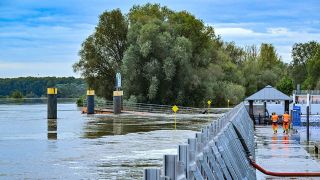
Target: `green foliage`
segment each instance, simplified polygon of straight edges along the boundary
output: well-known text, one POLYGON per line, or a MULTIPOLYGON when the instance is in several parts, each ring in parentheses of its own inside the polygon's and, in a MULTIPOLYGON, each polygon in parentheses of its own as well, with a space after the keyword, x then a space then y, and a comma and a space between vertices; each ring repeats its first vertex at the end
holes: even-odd
POLYGON ((319 46, 315 54, 308 60, 307 65, 307 70, 308 74, 307 79, 303 84, 306 89, 314 89, 316 86, 317 81, 319 81, 320 79, 320 46, 319 46))
POLYGON ((311 42, 303 43, 297 43, 293 45, 292 52, 292 56, 293 60, 291 64, 289 69, 290 71, 290 75, 293 79, 295 83, 296 84, 300 84, 304 83, 302 88, 307 89, 315 88, 314 87, 315 83, 314 78, 311 71, 312 71, 312 64, 316 63, 316 62, 315 58, 311 63, 309 62, 315 55, 320 48, 320 44, 318 42, 314 41, 309 41, 311 42))
POLYGON ((276 52, 274 47, 270 44, 262 44, 259 51, 253 46, 247 48, 242 66, 242 71, 244 76, 246 91, 246 96, 248 96, 263 88, 268 85, 275 86, 278 81, 279 81, 281 77, 287 74, 286 69, 287 69, 286 65, 281 62, 276 52))
POLYGON ((76 101, 77 106, 79 107, 83 107, 84 106, 84 102, 86 97, 87 96, 83 95, 79 97, 78 98, 76 101))
POLYGON ((83 42, 80 52, 80 60, 73 66, 75 71, 80 71, 90 87, 96 90, 96 94, 107 99, 111 99, 114 88, 115 73, 121 71, 123 79, 124 98, 129 102, 136 102, 166 104, 175 104, 193 106, 206 106, 207 99, 212 99, 215 105, 221 106, 226 105, 229 99, 232 105, 238 103, 248 96, 268 85, 276 86, 285 93, 290 94, 294 83, 304 82, 305 87, 320 87, 319 71, 320 72, 319 54, 316 49, 320 47, 317 42, 294 44, 292 56, 294 61, 289 66, 281 61, 273 45, 262 43, 260 47, 250 46, 243 48, 236 46, 234 42, 225 42, 215 35, 213 27, 205 25, 202 20, 198 19, 188 12, 184 11, 174 11, 156 4, 147 4, 142 6, 133 6, 127 14, 122 14, 119 9, 105 12, 100 16, 96 31, 83 42))
POLYGON ((99 22, 94 33, 87 38, 82 44, 80 52, 79 51, 80 58, 79 62, 75 63, 73 66, 75 72, 79 71, 86 81, 89 87, 95 90, 97 95, 108 99, 112 99, 112 91, 114 90, 115 82, 115 76, 116 72, 120 70, 120 66, 122 65, 122 61, 124 52, 127 46, 127 42, 126 38, 128 29, 128 23, 126 18, 119 9, 117 9, 110 11, 105 11, 99 18, 99 22))
POLYGON ((133 95, 131 95, 129 99, 124 99, 124 102, 129 103, 137 103, 138 101, 137 102, 137 97, 133 95))
POLYGON ((292 92, 294 89, 294 85, 292 79, 291 80, 288 76, 284 76, 277 84, 277 89, 290 96, 292 92))
POLYGON ((84 94, 86 88, 83 79, 76 78, 72 77, 58 77, 60 78, 54 77, 20 77, 18 78, 6 78, 0 79, 0 96, 10 96, 17 89, 24 97, 29 98, 37 98, 41 97, 46 96, 48 87, 54 87, 54 86, 58 87, 58 97, 78 97, 84 94))
POLYGON ((87 89, 85 84, 67 83, 69 84, 58 84, 57 83, 56 88, 58 88, 58 97, 61 98, 76 98, 82 95, 86 92, 86 88, 87 89))
POLYGON ((23 96, 21 92, 17 90, 16 90, 12 92, 10 96, 12 98, 19 99, 23 98, 23 96))
POLYGON ((292 56, 293 60, 291 64, 289 69, 290 71, 290 75, 292 78, 295 84, 302 84, 302 89, 314 89, 318 88, 317 84, 319 80, 320 62, 320 43, 319 43, 315 41, 309 41, 311 42, 303 43, 295 43, 292 49, 292 56))
POLYGON ((211 47, 210 43, 213 39, 213 30, 204 26, 203 22, 197 19, 192 15, 185 11, 179 12, 174 12, 158 5, 147 4, 146 6, 136 6, 130 10, 129 14, 130 26, 128 33, 128 42, 129 46, 124 56, 122 70, 124 77, 124 88, 127 99, 133 94, 137 98, 138 102, 143 102, 167 104, 176 103, 186 105, 198 105, 204 98, 200 89, 205 89, 204 84, 201 83, 202 79, 199 74, 198 69, 209 66, 210 60, 210 53, 211 47))
POLYGON ((260 48, 259 61, 260 67, 263 69, 271 69, 278 65, 281 62, 280 59, 276 53, 274 46, 271 44, 266 44, 262 43, 260 48))
POLYGON ((231 83, 227 83, 224 88, 226 90, 225 95, 226 93, 226 98, 224 99, 229 100, 230 100, 230 103, 233 104, 237 104, 237 103, 242 101, 245 96, 245 88, 243 86, 231 83))

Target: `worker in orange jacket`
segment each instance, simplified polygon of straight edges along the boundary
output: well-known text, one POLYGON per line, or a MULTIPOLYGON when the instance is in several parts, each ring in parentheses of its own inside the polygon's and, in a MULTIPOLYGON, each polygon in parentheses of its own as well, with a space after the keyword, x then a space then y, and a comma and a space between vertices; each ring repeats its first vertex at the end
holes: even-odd
POLYGON ((285 130, 282 132, 288 134, 289 129, 290 117, 290 116, 286 110, 285 115, 284 113, 282 118, 283 120, 283 129, 285 130))
POLYGON ((274 112, 273 111, 271 119, 272 121, 272 128, 274 132, 275 135, 277 133, 278 125, 278 119, 279 119, 277 114, 274 112))

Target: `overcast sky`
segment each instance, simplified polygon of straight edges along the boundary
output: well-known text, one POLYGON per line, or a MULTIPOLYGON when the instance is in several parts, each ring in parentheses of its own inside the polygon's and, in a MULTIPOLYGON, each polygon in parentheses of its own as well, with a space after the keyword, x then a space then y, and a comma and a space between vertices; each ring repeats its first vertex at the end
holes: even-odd
POLYGON ((274 44, 278 53, 284 62, 291 62, 291 46, 297 42, 306 42, 312 40, 320 41, 320 0, 263 0, 259 1, 245 0, 190 0, 146 1, 102 0, 7 0, 0 0, 0 78, 7 77, 34 76, 80 76, 72 72, 72 64, 79 59, 78 52, 84 39, 93 32, 99 16, 103 11, 119 8, 126 14, 134 4, 157 3, 165 5, 174 10, 187 10, 206 23, 214 27, 216 34, 220 34, 224 41, 233 41, 240 46, 256 44, 258 47, 262 42, 274 44))

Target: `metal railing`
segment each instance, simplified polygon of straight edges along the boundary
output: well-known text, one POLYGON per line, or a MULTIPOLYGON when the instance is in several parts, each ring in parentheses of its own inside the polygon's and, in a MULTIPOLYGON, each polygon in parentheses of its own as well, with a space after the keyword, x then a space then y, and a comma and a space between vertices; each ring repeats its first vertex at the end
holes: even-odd
POLYGON ((304 90, 296 91, 298 90, 293 90, 293 94, 300 95, 304 95, 308 94, 313 95, 320 95, 320 90, 304 90))
POLYGON ((188 144, 178 146, 178 155, 164 155, 164 161, 163 172, 159 169, 144 169, 144 180, 153 180, 164 179, 177 180, 194 179, 198 180, 206 179, 210 180, 217 179, 256 179, 255 169, 250 165, 250 161, 248 160, 248 156, 255 158, 254 147, 254 130, 253 123, 243 103, 241 103, 223 116, 201 130, 201 132, 197 133, 195 138, 188 139, 188 144))
MULTIPOLYGON (((172 106, 167 105, 151 104, 139 103, 135 103, 124 101, 122 104, 122 110, 125 111, 146 112, 153 113, 172 114, 172 106)), ((232 108, 201 108, 187 107, 179 106, 179 111, 176 113, 183 114, 190 114, 211 113, 222 113, 226 112, 232 108)), ((113 101, 101 100, 101 99, 95 102, 95 108, 99 110, 108 109, 113 109, 113 101)), ((86 100, 83 105, 86 106, 86 100)))

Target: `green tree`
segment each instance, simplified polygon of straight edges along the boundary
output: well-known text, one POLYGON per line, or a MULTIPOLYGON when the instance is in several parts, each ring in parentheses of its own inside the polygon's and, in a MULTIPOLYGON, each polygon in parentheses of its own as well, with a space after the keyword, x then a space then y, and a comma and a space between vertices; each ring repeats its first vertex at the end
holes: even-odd
POLYGON ((294 90, 294 85, 292 79, 291 80, 288 76, 284 76, 277 84, 276 86, 278 90, 279 90, 288 95, 291 95, 293 90, 294 90))
POLYGON ((115 76, 116 72, 120 71, 121 66, 124 53, 127 47, 127 42, 126 38, 128 29, 128 22, 126 18, 119 9, 116 9, 111 11, 106 11, 100 15, 98 24, 94 33, 87 38, 82 44, 80 52, 79 51, 80 58, 79 62, 75 63, 73 66, 75 72, 80 72, 86 81, 89 87, 94 89, 99 96, 111 99, 115 84, 115 76))
POLYGON ((21 92, 17 90, 16 90, 12 92, 10 96, 12 98, 19 99, 23 98, 23 96, 21 92))
MULTIPOLYGON (((307 78, 308 74, 308 70, 307 63, 308 65, 308 60, 313 57, 319 48, 319 43, 315 41, 310 41, 306 43, 295 43, 292 48, 292 57, 293 61, 290 65, 290 75, 293 79, 295 84, 302 84, 307 78)), ((306 81, 305 86, 308 86, 306 81)))
POLYGON ((274 47, 272 44, 268 44, 262 43, 260 47, 259 60, 260 65, 262 69, 271 69, 276 66, 281 62, 279 57, 278 56, 274 47))
POLYGON ((186 105, 197 105, 204 99, 203 94, 205 88, 200 75, 200 69, 206 69, 210 62, 210 58, 211 42, 214 36, 213 29, 205 26, 202 21, 197 19, 192 15, 184 11, 180 12, 174 12, 165 7, 161 7, 156 4, 148 4, 144 6, 136 6, 129 11, 130 28, 128 34, 128 42, 129 46, 124 56, 122 69, 125 77, 124 82, 124 88, 127 99, 134 94, 139 102, 160 103, 170 104, 175 103, 186 105))
POLYGON ((0 96, 10 96, 12 92, 16 90, 20 91, 22 95, 28 98, 34 98, 39 97, 46 96, 47 91, 47 87, 51 87, 61 85, 63 84, 65 86, 63 92, 60 91, 61 89, 57 90, 59 91, 59 96, 64 97, 77 97, 85 92, 83 87, 85 87, 85 83, 83 79, 71 77, 21 77, 17 78, 6 78, 0 79, 0 96))
POLYGON ((308 74, 307 78, 304 82, 303 84, 303 88, 308 89, 313 89, 316 87, 317 83, 320 79, 320 47, 319 45, 319 49, 317 49, 316 53, 308 60, 307 65, 307 70, 308 74))
POLYGON ((259 52, 254 46, 247 47, 245 56, 242 65, 243 79, 245 80, 246 94, 248 96, 263 88, 268 85, 275 86, 279 80, 286 72, 286 67, 280 60, 278 56, 274 47, 270 44, 261 44, 259 52))
MULTIPOLYGON (((105 12, 101 15, 95 32, 84 41, 80 53, 80 60, 73 66, 75 71, 80 72, 90 87, 96 90, 96 94, 107 99, 111 98, 114 87, 114 79, 116 71, 121 71, 123 78, 123 85, 125 100, 136 102, 185 105, 194 106, 206 106, 207 99, 212 99, 216 105, 225 105, 228 99, 234 104, 242 101, 245 95, 250 95, 267 85, 274 86, 285 83, 282 77, 287 76, 288 68, 295 70, 302 63, 298 60, 288 66, 281 61, 273 45, 262 43, 259 49, 255 46, 239 47, 233 42, 224 42, 220 37, 215 35, 213 27, 205 25, 202 20, 185 11, 176 12, 166 7, 162 7, 158 4, 146 4, 141 6, 133 6, 127 14, 123 15, 119 9, 105 12)), ((317 57, 309 56, 314 57, 309 63, 305 63, 306 69, 306 76, 298 80, 314 87, 320 81, 317 77, 318 62, 317 57)), ((300 51, 297 45, 293 54, 295 60, 303 57, 298 55, 300 51)), ((290 72, 290 78, 294 76, 290 72)), ((57 82, 57 85, 65 83, 57 82)))

